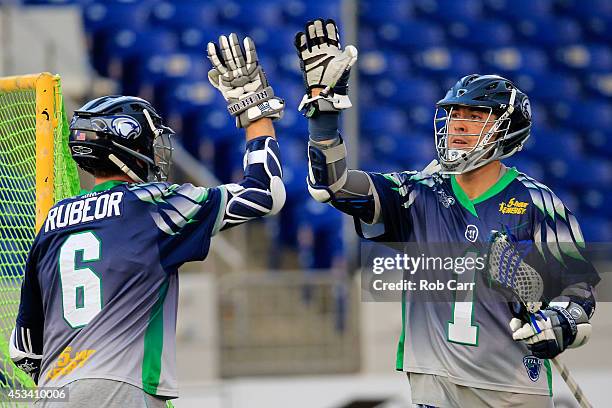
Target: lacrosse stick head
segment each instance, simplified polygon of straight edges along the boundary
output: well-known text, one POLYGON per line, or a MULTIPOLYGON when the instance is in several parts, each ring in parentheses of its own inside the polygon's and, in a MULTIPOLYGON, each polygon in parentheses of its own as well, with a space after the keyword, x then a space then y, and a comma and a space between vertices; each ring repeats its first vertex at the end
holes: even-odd
POLYGON ((508 233, 493 231, 490 241, 488 260, 487 277, 491 283, 511 293, 526 309, 530 314, 539 311, 542 305, 541 299, 543 294, 544 286, 542 278, 533 267, 527 264, 524 259, 534 245, 532 241, 518 241, 508 233))

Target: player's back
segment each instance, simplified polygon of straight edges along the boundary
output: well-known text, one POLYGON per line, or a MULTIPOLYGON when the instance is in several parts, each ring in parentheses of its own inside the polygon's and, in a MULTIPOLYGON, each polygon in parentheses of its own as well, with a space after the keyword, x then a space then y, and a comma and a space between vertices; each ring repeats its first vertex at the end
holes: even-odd
POLYGON ((96 191, 62 201, 51 209, 33 248, 31 257, 35 260, 44 313, 44 353, 39 386, 61 386, 80 378, 108 378, 133 384, 154 395, 177 396, 175 368, 175 334, 178 287, 177 267, 185 261, 205 258, 218 212, 220 191, 185 185, 170 185, 163 183, 133 185, 111 182, 97 186, 96 191))

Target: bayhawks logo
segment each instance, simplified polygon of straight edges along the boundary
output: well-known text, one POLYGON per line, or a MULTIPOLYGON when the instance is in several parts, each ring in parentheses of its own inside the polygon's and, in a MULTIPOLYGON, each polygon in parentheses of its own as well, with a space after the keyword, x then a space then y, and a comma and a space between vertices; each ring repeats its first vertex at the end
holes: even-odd
POLYGON ((468 241, 472 242, 476 242, 479 233, 478 228, 474 225, 472 224, 468 224, 465 233, 465 237, 468 241))
POLYGON ((455 200, 452 196, 447 195, 445 191, 441 189, 440 188, 437 192, 439 196, 439 200, 445 208, 449 208, 450 206, 455 204, 455 200))
POLYGON ((528 202, 522 202, 517 200, 513 197, 507 203, 501 202, 499 205, 499 212, 503 214, 516 214, 521 215, 525 214, 527 206, 528 206, 528 202))
POLYGON ((526 96, 521 103, 521 108, 523 115, 526 119, 530 120, 532 116, 531 108, 529 99, 526 96))
POLYGON ((139 123, 134 119, 128 116, 118 116, 113 119, 111 124, 113 132, 117 135, 124 138, 129 139, 137 138, 141 133, 141 127, 139 123))
POLYGON ((523 359, 523 363, 526 369, 527 373, 531 381, 536 382, 539 378, 542 364, 541 360, 533 356, 525 356, 523 359))

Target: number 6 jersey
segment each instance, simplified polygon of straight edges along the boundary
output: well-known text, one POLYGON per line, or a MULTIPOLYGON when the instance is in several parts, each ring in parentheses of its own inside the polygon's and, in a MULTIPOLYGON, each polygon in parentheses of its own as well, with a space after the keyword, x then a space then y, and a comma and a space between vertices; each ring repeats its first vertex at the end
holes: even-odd
POLYGON ((165 397, 178 397, 175 362, 175 337, 178 291, 177 268, 185 262, 205 259, 212 237, 218 230, 223 213, 224 188, 203 188, 190 185, 172 185, 164 183, 134 184, 109 182, 98 185, 92 192, 62 201, 52 208, 32 247, 27 263, 17 324, 28 329, 24 344, 37 341, 36 328, 44 327, 43 357, 38 386, 59 387, 81 378, 104 378, 133 384, 150 394, 165 397))

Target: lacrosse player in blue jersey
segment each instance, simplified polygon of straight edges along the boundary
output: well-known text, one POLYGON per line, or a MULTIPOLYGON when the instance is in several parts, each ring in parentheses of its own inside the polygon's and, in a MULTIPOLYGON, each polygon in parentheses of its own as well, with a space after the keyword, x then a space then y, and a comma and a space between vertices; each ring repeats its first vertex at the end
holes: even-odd
POLYGON ((300 60, 307 92, 300 105, 308 119, 310 137, 308 149, 309 171, 307 182, 310 194, 316 199, 354 217, 357 233, 363 238, 384 242, 486 243, 492 230, 511 231, 517 240, 544 244, 552 280, 559 283, 557 288, 548 288, 548 303, 537 318, 541 333, 537 333, 513 314, 503 296, 486 285, 481 275, 472 276, 478 289, 462 302, 411 302, 408 291, 403 294, 403 321, 397 356, 397 369, 407 372, 411 386, 413 404, 437 407, 552 407, 551 371, 548 360, 569 348, 584 345, 591 334, 590 319, 596 307, 592 288, 598 281, 598 275, 580 253, 585 244, 576 219, 549 188, 514 168, 505 167, 500 160, 519 151, 529 136, 532 122, 529 98, 509 80, 495 75, 468 75, 459 80, 437 104, 435 142, 439 158, 423 170, 381 174, 348 169, 346 162, 347 150, 338 130, 339 112, 351 107, 347 86, 350 68, 357 59, 357 50, 351 46, 341 49, 337 27, 333 20, 319 20, 308 22, 304 31, 296 35, 295 44, 300 60))
MULTIPOLYGON (((19 311, 10 341, 10 356, 17 365, 30 373, 41 387, 63 387, 69 390, 69 401, 64 407, 161 407, 178 395, 175 361, 175 335, 178 289, 178 269, 184 262, 206 259, 212 235, 253 219, 277 214, 285 200, 279 149, 272 121, 281 118, 285 102, 275 96, 259 63, 253 42, 247 37, 241 45, 236 35, 220 36, 218 44, 209 43, 207 51, 213 67, 209 72, 210 83, 223 94, 237 126, 247 132, 243 181, 210 188, 166 183, 170 162, 172 133, 150 103, 140 98, 125 96, 106 96, 91 101, 75 112, 71 125, 70 148, 74 159, 80 167, 95 177, 94 189, 57 203, 50 211, 32 246, 26 266, 19 311)), ((53 406, 52 402, 40 400, 38 404, 53 406)))

